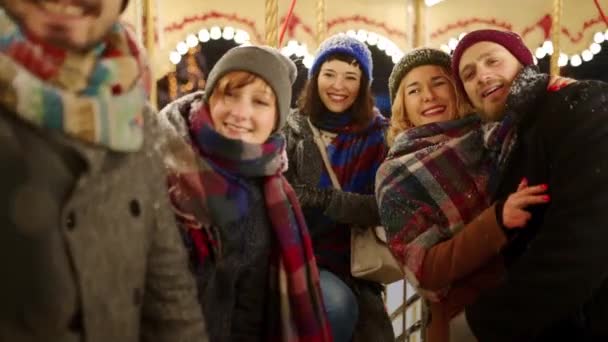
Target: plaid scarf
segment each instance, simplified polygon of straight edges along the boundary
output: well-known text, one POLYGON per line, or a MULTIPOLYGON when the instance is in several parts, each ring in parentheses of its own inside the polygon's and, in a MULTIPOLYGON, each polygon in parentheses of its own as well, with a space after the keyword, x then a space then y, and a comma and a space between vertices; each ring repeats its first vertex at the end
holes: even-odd
MULTIPOLYGON (((384 133, 388 125, 387 119, 378 112, 374 110, 374 117, 366 127, 359 127, 353 124, 351 117, 348 113, 340 114, 328 113, 320 117, 312 123, 322 130, 333 132, 338 134, 327 147, 328 157, 336 175, 344 191, 365 194, 373 194, 373 186, 377 170, 386 155, 387 150, 384 133)), ((324 167, 319 184, 319 188, 332 188, 331 179, 324 167)))
POLYGON ((331 337, 325 316, 319 284, 319 276, 312 250, 311 241, 295 193, 282 174, 286 167, 285 139, 279 134, 271 136, 267 142, 261 145, 248 144, 238 140, 227 139, 213 129, 207 105, 200 102, 192 107, 189 127, 192 146, 181 145, 195 152, 179 150, 171 143, 173 152, 183 157, 181 162, 168 164, 170 171, 169 179, 170 195, 178 217, 184 222, 202 260, 212 254, 221 255, 221 245, 218 241, 218 235, 212 231, 246 216, 250 206, 248 191, 242 179, 254 177, 263 177, 263 190, 267 212, 274 234, 274 247, 271 253, 270 280, 272 293, 269 308, 269 336, 264 336, 267 341, 330 341, 331 337))
POLYGON ((547 85, 549 81, 549 76, 539 72, 536 66, 528 66, 523 68, 512 83, 505 107, 504 114, 499 124, 493 123, 487 123, 483 125, 484 137, 484 146, 489 152, 492 159, 492 164, 493 168, 488 188, 490 193, 494 196, 500 183, 506 167, 509 163, 511 155, 519 141, 517 128, 524 122, 535 117, 533 108, 530 108, 531 104, 537 103, 537 98, 547 93, 547 85))
POLYGON ((62 50, 27 35, 20 28, 4 11, 0 9, 0 84, 1 90, 0 105, 27 122, 46 129, 56 130, 89 143, 101 145, 116 151, 134 151, 139 149, 143 142, 143 112, 146 99, 146 86, 149 82, 147 66, 133 36, 120 24, 115 24, 104 41, 89 52, 83 54, 62 50))
MULTIPOLYGON (((479 119, 475 116, 469 116, 458 120, 430 124, 413 128, 399 135, 386 160, 379 169, 376 182, 376 193, 383 225, 388 229, 391 251, 404 264, 408 278, 413 285, 418 286, 426 251, 437 243, 450 238, 489 206, 490 198, 487 192, 487 184, 492 164, 492 158, 483 145, 483 135, 479 119)), ((491 129, 488 134, 488 138, 496 139, 495 135, 499 130, 491 129)))

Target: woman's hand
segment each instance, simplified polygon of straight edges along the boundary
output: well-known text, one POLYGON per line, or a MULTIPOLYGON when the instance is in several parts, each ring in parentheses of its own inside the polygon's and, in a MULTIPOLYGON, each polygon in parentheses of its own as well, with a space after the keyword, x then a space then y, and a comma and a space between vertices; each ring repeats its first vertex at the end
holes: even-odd
POLYGON ((549 82, 547 86, 547 90, 552 92, 557 91, 570 84, 576 82, 576 80, 571 78, 564 77, 558 76, 551 76, 549 82))
POLYGON ((520 183, 516 192, 510 195, 505 202, 502 212, 502 222, 505 228, 511 229, 524 227, 531 217, 531 214, 524 209, 531 205, 542 204, 550 202, 550 197, 545 192, 548 190, 548 186, 544 184, 535 186, 528 187, 527 180, 524 178, 520 183))

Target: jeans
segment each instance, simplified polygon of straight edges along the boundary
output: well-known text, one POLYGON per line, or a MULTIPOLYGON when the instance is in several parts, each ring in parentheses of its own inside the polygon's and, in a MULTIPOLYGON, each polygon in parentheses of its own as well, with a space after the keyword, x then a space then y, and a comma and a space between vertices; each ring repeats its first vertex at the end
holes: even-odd
POLYGON ((350 342, 359 316, 357 300, 354 294, 348 286, 339 278, 329 271, 320 269, 320 285, 324 302, 329 323, 332 333, 335 342, 350 342))

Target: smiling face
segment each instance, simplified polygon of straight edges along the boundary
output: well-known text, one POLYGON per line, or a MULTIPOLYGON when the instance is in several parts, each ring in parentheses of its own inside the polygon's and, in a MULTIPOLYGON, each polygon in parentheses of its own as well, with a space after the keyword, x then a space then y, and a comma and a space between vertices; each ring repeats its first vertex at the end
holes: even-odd
POLYGON ((41 40, 66 49, 76 51, 86 51, 102 40, 119 17, 122 7, 123 0, 1 0, 0 5, 18 22, 22 29, 41 40))
POLYGON ((356 100, 360 90, 362 73, 357 64, 350 64, 340 60, 335 59, 326 62, 321 66, 317 81, 319 96, 324 105, 332 112, 336 113, 340 113, 344 112, 350 108, 356 100))
POLYGON ((462 55, 459 65, 458 71, 468 97, 475 108, 483 119, 489 121, 493 121, 498 120, 502 117, 512 82, 523 67, 521 63, 505 48, 501 45, 491 42, 484 41, 475 44, 468 48, 462 55))
POLYGON ((414 68, 403 78, 401 88, 404 105, 408 118, 413 126, 418 126, 434 122, 438 122, 450 120, 457 117, 457 96, 451 79, 442 67, 434 65, 425 65, 414 68))
POLYGON ((276 127, 277 119, 277 102, 275 94, 267 83, 259 77, 246 72, 232 72, 223 76, 218 82, 209 100, 210 114, 215 130, 223 136, 230 139, 242 140, 247 143, 262 144, 268 139, 276 127))

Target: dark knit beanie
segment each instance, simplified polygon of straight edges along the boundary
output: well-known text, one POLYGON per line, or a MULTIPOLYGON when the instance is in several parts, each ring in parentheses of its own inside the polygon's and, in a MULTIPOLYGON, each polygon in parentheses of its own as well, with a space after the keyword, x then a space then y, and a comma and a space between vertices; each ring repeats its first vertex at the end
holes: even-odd
POLYGON ((459 65, 462 55, 468 48, 477 43, 485 41, 492 42, 500 45, 507 49, 523 66, 534 65, 534 59, 532 53, 526 46, 520 36, 514 32, 489 29, 484 29, 467 33, 459 42, 454 51, 452 58, 452 68, 454 77, 456 84, 463 92, 466 95, 462 81, 459 75, 459 65))
POLYGON ((367 76, 370 85, 373 78, 372 77, 373 65, 370 51, 365 44, 354 38, 344 34, 338 34, 330 37, 321 43, 316 53, 315 58, 311 67, 309 70, 309 80, 316 73, 324 62, 332 55, 339 53, 345 54, 353 57, 359 64, 363 72, 367 76))
POLYGON ((226 74, 233 71, 246 71, 258 76, 267 82, 274 92, 278 102, 279 122, 277 129, 281 129, 290 110, 290 106, 292 94, 292 85, 296 78, 297 72, 295 64, 287 57, 283 55, 276 49, 266 46, 238 46, 229 50, 219 59, 210 72, 208 76, 205 88, 205 101, 208 101, 218 81, 226 74))
POLYGON ((445 68, 448 73, 451 73, 451 60, 448 54, 440 50, 429 48, 420 48, 411 51, 403 56, 393 68, 389 78, 389 92, 391 104, 392 104, 402 80, 410 71, 417 67, 427 65, 436 65, 445 68))

